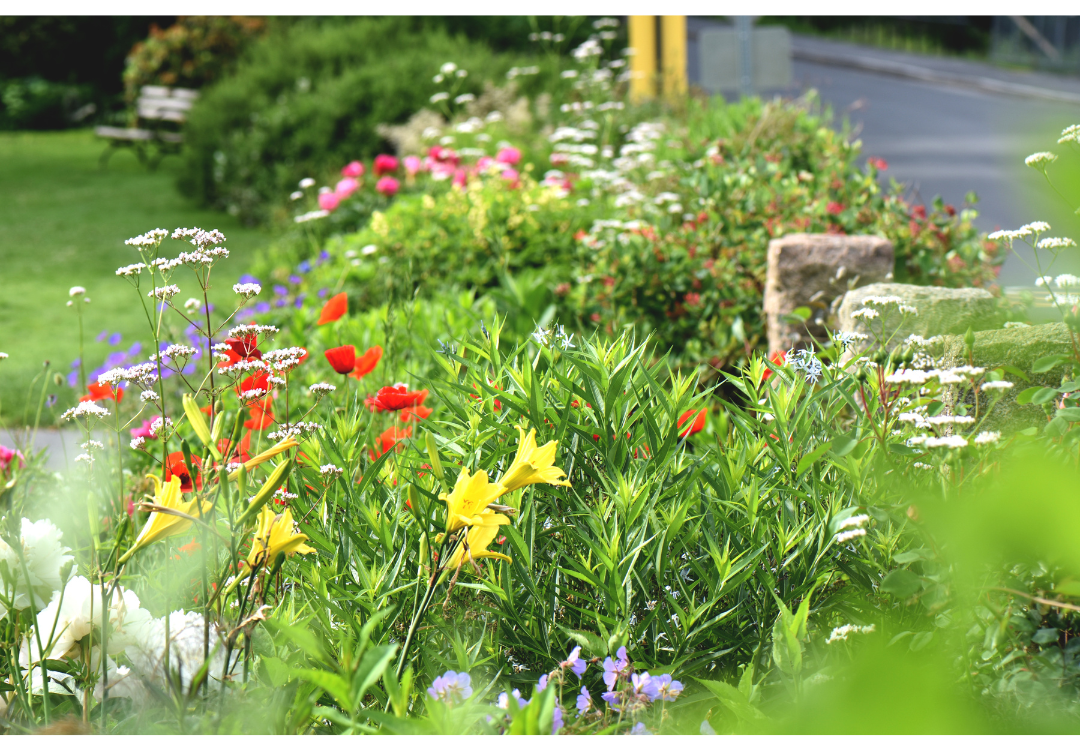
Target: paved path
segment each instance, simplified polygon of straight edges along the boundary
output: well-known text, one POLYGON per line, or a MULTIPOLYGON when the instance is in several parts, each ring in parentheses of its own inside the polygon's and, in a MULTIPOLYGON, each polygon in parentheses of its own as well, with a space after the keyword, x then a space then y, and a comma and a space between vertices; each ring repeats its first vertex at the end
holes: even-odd
MULTIPOLYGON (((81 431, 74 430, 41 429, 37 432, 34 444, 34 450, 47 449, 46 467, 51 470, 58 471, 74 465, 74 458, 83 451, 79 446, 86 439, 81 431)), ((24 450, 29 436, 27 431, 0 429, 0 444, 10 448, 18 448, 24 450)), ((104 442, 103 436, 95 434, 95 439, 104 442)))
MULTIPOLYGON (((1046 184, 1041 175, 1023 165, 1023 158, 1034 151, 1050 150, 1066 153, 1055 143, 1063 127, 1080 122, 1080 79, 1047 74, 1008 71, 986 63, 881 50, 795 35, 793 39, 793 87, 763 94, 798 95, 813 87, 831 107, 837 124, 846 119, 863 145, 863 155, 883 157, 890 165, 886 175, 909 185, 912 199, 926 203, 938 195, 959 208, 970 190, 979 195, 977 226, 986 231, 1016 227, 1036 219, 1049 221, 1056 231, 1080 240, 1080 222, 1046 184)), ((1003 285, 1029 285, 1035 276, 1014 257, 1008 258, 1001 279, 1003 285)), ((1080 253, 1061 257, 1054 271, 1080 270, 1080 253)), ((1073 157, 1071 167, 1064 158, 1054 167, 1080 174, 1080 159, 1073 157)), ((1072 208, 1080 204, 1078 190, 1072 208)))

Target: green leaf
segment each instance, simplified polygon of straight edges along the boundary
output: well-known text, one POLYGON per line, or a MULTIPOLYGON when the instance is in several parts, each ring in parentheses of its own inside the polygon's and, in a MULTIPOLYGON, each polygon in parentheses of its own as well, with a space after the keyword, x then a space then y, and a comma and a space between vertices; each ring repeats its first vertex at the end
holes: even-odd
POLYGON ((1062 435, 1068 430, 1069 422, 1058 416, 1051 420, 1044 429, 1044 434, 1053 438, 1059 437, 1062 435))
POLYGON ((909 598, 923 588, 922 578, 905 569, 897 569, 888 574, 881 582, 880 587, 881 591, 891 594, 899 599, 904 600, 909 598))
POLYGON ((1080 421, 1080 407, 1068 407, 1066 408, 1058 409, 1056 413, 1056 417, 1069 422, 1075 422, 1080 421))
POLYGON ((356 704, 361 704, 370 687, 382 678, 383 674, 392 660, 397 648, 396 644, 374 647, 364 654, 357 668, 353 681, 354 690, 353 695, 356 704))
POLYGON ((893 560, 898 564, 905 565, 914 561, 930 559, 931 551, 925 548, 921 548, 894 555, 893 560))
POLYGON ((796 473, 796 477, 799 477, 819 459, 822 455, 832 447, 832 442, 825 442, 810 452, 803 456, 797 464, 796 473))
POLYGON ((890 452, 895 454, 908 456, 917 455, 921 452, 912 447, 899 443, 889 443, 887 447, 890 452))
POLYGON ((1017 367, 1010 365, 1004 365, 999 368, 1004 374, 1007 374, 1026 382, 1030 380, 1029 375, 1017 367))
POLYGON ((845 435, 834 439, 831 443, 833 454, 839 457, 845 456, 853 450, 859 441, 853 436, 849 435, 845 435))
POLYGON ((1022 391, 1018 394, 1016 400, 1017 404, 1022 405, 1030 404, 1034 396, 1041 391, 1046 389, 1039 386, 1033 386, 1022 391))
POLYGON ((597 635, 588 631, 582 631, 569 629, 564 626, 560 626, 574 642, 581 646, 591 656, 607 656, 608 652, 606 642, 597 635))
POLYGON ((1047 372, 1055 368, 1073 361, 1070 356, 1057 354, 1058 355, 1050 355, 1037 359, 1032 366, 1032 372, 1037 373, 1042 373, 1047 372))
POLYGON ((1059 631, 1055 628, 1041 628, 1032 636, 1031 641, 1036 644, 1043 645, 1056 642, 1059 638, 1059 631))
POLYGON ((1051 388, 1041 388, 1031 397, 1030 402, 1037 405, 1045 404, 1054 400, 1058 397, 1058 390, 1051 388))
POLYGON ((765 721, 767 717, 750 703, 742 691, 724 682, 698 678, 694 678, 710 691, 724 707, 731 711, 740 721, 747 723, 765 721))

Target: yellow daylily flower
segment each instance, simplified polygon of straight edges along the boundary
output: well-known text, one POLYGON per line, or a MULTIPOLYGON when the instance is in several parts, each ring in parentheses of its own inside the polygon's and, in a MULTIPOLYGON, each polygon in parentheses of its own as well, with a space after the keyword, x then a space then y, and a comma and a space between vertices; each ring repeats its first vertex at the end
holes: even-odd
MULTIPOLYGON (((297 447, 300 444, 291 436, 280 441, 266 450, 253 457, 244 463, 245 469, 249 471, 256 466, 259 465, 289 449, 297 447)), ((239 468, 228 475, 229 481, 235 481, 239 475, 239 468)))
POLYGON ((480 517, 486 510, 488 504, 494 502, 508 490, 499 483, 489 483, 487 472, 479 471, 471 476, 467 468, 462 468, 453 491, 449 494, 441 492, 439 499, 448 503, 448 508, 446 532, 450 533, 464 526, 471 526, 481 522, 480 517))
MULTIPOLYGON (((137 538, 134 546, 119 561, 124 562, 138 550, 161 539, 186 532, 192 524, 191 520, 175 515, 153 510, 137 538)), ((155 486, 154 504, 197 518, 209 512, 214 504, 203 500, 200 507, 197 497, 187 502, 182 502, 181 480, 179 476, 173 475, 168 482, 163 484, 157 476, 150 474, 155 486)))
POLYGON ((489 512, 482 515, 482 522, 472 525, 467 534, 465 545, 460 543, 449 557, 446 564, 447 569, 455 569, 469 561, 481 558, 497 558, 511 563, 511 558, 503 554, 490 551, 486 549, 495 539, 499 533, 500 526, 512 522, 505 515, 489 512))
POLYGON ((498 482, 509 492, 530 484, 541 483, 563 486, 572 486, 565 479, 565 472, 560 468, 553 465, 558 444, 555 440, 537 448, 534 428, 526 436, 521 426, 517 426, 519 433, 518 451, 512 464, 498 482))
POLYGON ((247 574, 260 564, 266 569, 270 569, 281 555, 291 556, 296 553, 307 554, 316 550, 306 545, 307 536, 296 531, 291 512, 288 508, 279 516, 269 508, 264 507, 258 519, 258 524, 247 560, 247 574))

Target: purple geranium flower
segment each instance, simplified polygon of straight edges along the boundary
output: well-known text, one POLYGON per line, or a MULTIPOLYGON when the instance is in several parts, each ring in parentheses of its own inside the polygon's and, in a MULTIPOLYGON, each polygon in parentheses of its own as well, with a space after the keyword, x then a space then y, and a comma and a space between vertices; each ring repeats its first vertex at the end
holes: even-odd
POLYGON ((627 668, 629 664, 625 647, 620 647, 617 652, 617 660, 613 661, 610 657, 606 657, 603 664, 604 670, 604 682, 610 690, 614 688, 615 683, 621 672, 627 668))
POLYGON ((451 670, 434 680, 433 684, 427 691, 430 697, 452 704, 466 699, 471 696, 472 690, 470 685, 471 679, 467 673, 456 673, 451 670))
POLYGON ((601 696, 603 700, 613 707, 617 707, 620 702, 620 696, 618 692, 614 691, 603 692, 601 696))
POLYGON ((250 283, 262 285, 259 279, 250 274, 244 274, 239 278, 238 283, 242 284, 246 284, 250 283))
POLYGON ((677 680, 673 680, 670 674, 666 674, 652 678, 652 684, 656 689, 657 695, 661 700, 668 701, 674 701, 680 695, 684 688, 683 684, 677 680))
POLYGON ((108 337, 108 342, 110 346, 118 346, 122 339, 122 335, 118 332, 113 334, 108 337))
POLYGON ((582 686, 581 691, 577 699, 576 705, 579 713, 580 714, 590 709, 592 705, 591 696, 589 692, 585 686, 582 686))
MULTIPOLYGON (((497 704, 500 708, 507 709, 509 706, 509 698, 508 693, 504 692, 499 695, 497 704)), ((519 689, 514 689, 511 694, 518 702, 520 708, 524 708, 528 703, 528 701, 522 698, 519 689)))
POLYGON ((580 658, 581 646, 576 646, 570 653, 565 661, 560 664, 561 667, 569 667, 579 678, 583 675, 587 668, 587 662, 580 658))
POLYGON ((647 671, 631 675, 631 681, 635 695, 646 697, 650 701, 655 700, 659 694, 658 686, 653 678, 652 678, 647 671))
POLYGON ((632 735, 652 735, 643 722, 638 722, 632 729, 629 734, 632 735))
POLYGON ((260 302, 255 305, 254 311, 258 313, 266 313, 271 311, 271 305, 267 302, 260 302))
POLYGON ((109 335, 107 330, 103 330, 96 336, 95 340, 98 342, 103 342, 109 335))
POLYGON ((306 260, 297 265, 297 270, 303 273, 307 273, 311 271, 312 267, 311 262, 306 260))
POLYGON ((563 727, 562 711, 560 706, 556 705, 554 708, 552 726, 551 734, 553 735, 558 733, 559 729, 563 727))

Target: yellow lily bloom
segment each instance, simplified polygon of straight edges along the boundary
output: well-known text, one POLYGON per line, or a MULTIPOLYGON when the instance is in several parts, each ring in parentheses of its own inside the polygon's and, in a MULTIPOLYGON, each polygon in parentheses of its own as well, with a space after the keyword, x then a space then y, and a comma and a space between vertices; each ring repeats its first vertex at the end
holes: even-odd
POLYGON ((530 484, 541 483, 562 486, 572 486, 565 479, 565 471, 553 465, 558 444, 555 440, 537 448, 534 428, 526 436, 521 426, 517 426, 519 433, 519 442, 518 451, 512 464, 498 482, 509 492, 530 484))
MULTIPOLYGON (((153 511, 137 538, 134 546, 119 561, 124 562, 138 550, 161 539, 186 532, 192 524, 191 520, 172 514, 153 511)), ((197 518, 201 514, 207 514, 213 506, 210 501, 203 501, 199 507, 197 498, 186 502, 182 502, 181 480, 179 476, 173 475, 168 482, 163 484, 157 476, 150 474, 155 486, 154 504, 197 518)))
POLYGON ((247 561, 247 573, 260 564, 266 569, 270 569, 281 555, 291 556, 296 553, 305 554, 312 553, 314 549, 306 545, 307 536, 296 531, 291 512, 288 508, 279 516, 269 508, 264 507, 258 519, 258 524, 247 561))
MULTIPOLYGON (((291 436, 280 441, 266 450, 253 457, 244 463, 245 469, 249 471, 256 466, 276 456, 285 451, 298 446, 300 444, 291 436)), ((238 469, 228 475, 229 481, 235 481, 239 475, 238 469)))
POLYGON ((446 569, 455 569, 469 561, 481 558, 497 558, 511 563, 511 558, 503 554, 486 550, 499 534, 500 525, 510 524, 510 519, 500 514, 489 512, 482 515, 482 522, 472 525, 467 534, 466 544, 459 543, 457 547, 447 560, 446 569), (469 551, 466 554, 466 545, 469 551))
POLYGON ((508 490, 499 483, 489 483, 487 472, 479 471, 471 476, 467 468, 462 468, 453 491, 449 495, 441 492, 439 499, 448 503, 448 508, 446 532, 450 533, 464 526, 471 526, 481 522, 481 516, 486 510, 488 504, 494 502, 508 490))

